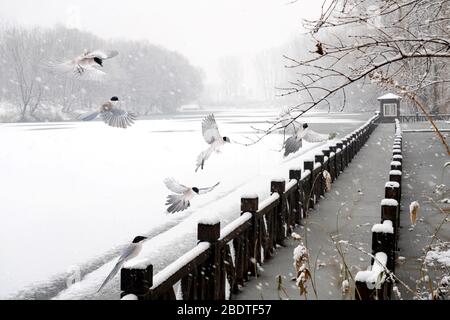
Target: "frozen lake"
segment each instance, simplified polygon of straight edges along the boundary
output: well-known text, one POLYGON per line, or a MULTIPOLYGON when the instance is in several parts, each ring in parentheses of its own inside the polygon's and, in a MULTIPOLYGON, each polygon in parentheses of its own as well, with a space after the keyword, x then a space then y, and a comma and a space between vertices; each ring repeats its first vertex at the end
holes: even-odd
MULTIPOLYGON (((118 276, 99 295, 95 295, 96 290, 112 267, 120 249, 137 235, 151 236, 141 255, 154 258, 156 271, 195 244, 195 227, 198 220, 205 216, 217 215, 221 219, 222 227, 239 215, 239 197, 245 193, 257 193, 263 201, 268 195, 270 178, 287 177, 289 168, 301 166, 311 150, 323 148, 324 144, 304 144, 301 151, 285 160, 279 150, 283 139, 281 135, 272 135, 254 146, 246 147, 236 143, 227 145, 221 154, 213 154, 206 163, 204 171, 194 172, 197 155, 207 147, 201 135, 201 121, 207 111, 165 119, 159 115, 157 119, 137 121, 135 125, 125 130, 108 127, 102 122, 81 122, 0 124, 0 168, 1 172, 0 195, 0 298, 48 299, 53 298, 118 298, 118 276), (164 178, 172 176, 183 184, 202 187, 221 182, 214 192, 195 198, 188 210, 172 215, 166 213, 165 199, 169 192, 163 184, 164 178), (71 277, 83 280, 67 289, 66 280, 71 277)), ((238 142, 246 142, 243 136, 252 134, 251 125, 262 126, 265 120, 278 114, 278 110, 241 110, 225 111, 215 110, 215 114, 221 133, 238 142)), ((313 130, 323 133, 338 132, 338 138, 361 126, 373 114, 316 113, 304 118, 313 130)))

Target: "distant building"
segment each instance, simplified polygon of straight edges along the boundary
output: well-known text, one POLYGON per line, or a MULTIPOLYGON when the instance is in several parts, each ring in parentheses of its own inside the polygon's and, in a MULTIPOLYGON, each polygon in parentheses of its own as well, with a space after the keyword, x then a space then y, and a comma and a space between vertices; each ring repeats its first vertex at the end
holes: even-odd
POLYGON ((384 95, 377 98, 378 101, 380 101, 380 122, 394 122, 396 118, 400 116, 400 100, 403 98, 397 95, 390 93, 384 95))

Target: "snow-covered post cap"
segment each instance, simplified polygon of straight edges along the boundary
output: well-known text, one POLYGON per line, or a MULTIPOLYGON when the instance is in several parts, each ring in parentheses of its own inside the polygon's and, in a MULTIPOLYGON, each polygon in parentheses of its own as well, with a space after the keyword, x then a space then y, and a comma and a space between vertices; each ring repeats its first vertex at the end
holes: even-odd
POLYGON ((402 155, 393 155, 393 160, 400 161, 403 159, 402 155))
POLYGON ((196 222, 200 224, 210 225, 214 225, 218 223, 220 223, 220 218, 217 216, 204 216, 206 217, 202 217, 196 222))
MULTIPOLYGON (((391 166, 400 166, 403 164, 401 162, 397 161, 392 161, 391 164, 391 166)), ((400 171, 402 170, 397 170, 400 171)))
POLYGON ((393 181, 388 181, 387 183, 386 181, 385 188, 399 188, 400 186, 401 185, 397 182, 393 181))
POLYGON ((391 206, 398 207, 398 201, 394 199, 382 199, 381 202, 381 206, 391 206))
POLYGON ((401 173, 402 167, 402 163, 398 161, 392 161, 390 165, 391 165, 391 170, 398 171, 400 171, 401 173))
POLYGON ((258 195, 255 193, 251 193, 253 194, 246 194, 241 196, 241 215, 246 212, 255 213, 258 211, 259 201, 258 195))
MULTIPOLYGON (((385 276, 383 272, 385 269, 387 261, 387 255, 383 252, 379 252, 375 254, 374 264, 370 268, 370 270, 364 271, 360 271, 356 274, 355 279, 355 283, 356 287, 355 292, 355 296, 356 300, 373 300, 375 295, 373 290, 381 289, 385 282, 385 276)), ((382 300, 386 297, 381 297, 382 300)))
POLYGON ((393 199, 384 199, 382 200, 381 201, 381 220, 383 221, 388 220, 392 221, 395 234, 397 232, 398 222, 399 205, 397 200, 393 199))
POLYGON ((138 297, 136 295, 132 294, 127 294, 120 299, 122 300, 138 300, 138 297))
POLYGON ((390 181, 385 184, 385 198, 388 199, 396 199, 397 201, 397 203, 400 199, 400 185, 398 182, 394 181, 390 181))
POLYGON ((208 221, 208 219, 203 219, 208 223, 202 223, 200 222, 198 223, 197 236, 198 241, 203 242, 216 242, 220 237, 220 221, 218 222, 212 222, 216 219, 212 219, 208 221))
POLYGON ((389 173, 390 176, 395 176, 393 175, 397 176, 401 176, 402 174, 403 173, 399 170, 391 170, 389 173))
POLYGON ((371 230, 372 233, 388 233, 393 234, 394 230, 393 229, 393 225, 391 220, 386 220, 381 224, 374 224, 371 230))
POLYGON ((401 183, 402 175, 402 171, 398 170, 391 170, 389 173, 389 180, 392 181, 398 182, 399 184, 401 183))

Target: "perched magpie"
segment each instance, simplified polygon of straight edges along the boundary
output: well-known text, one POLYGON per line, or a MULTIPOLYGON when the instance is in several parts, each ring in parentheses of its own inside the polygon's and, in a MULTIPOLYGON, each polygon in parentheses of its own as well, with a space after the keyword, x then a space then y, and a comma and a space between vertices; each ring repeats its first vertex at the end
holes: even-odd
POLYGON ((123 251, 116 264, 113 269, 104 281, 101 286, 98 290, 97 292, 99 292, 117 273, 123 265, 124 263, 133 258, 137 256, 140 252, 142 248, 142 242, 146 240, 148 238, 141 236, 137 236, 133 239, 132 243, 127 246, 123 251))

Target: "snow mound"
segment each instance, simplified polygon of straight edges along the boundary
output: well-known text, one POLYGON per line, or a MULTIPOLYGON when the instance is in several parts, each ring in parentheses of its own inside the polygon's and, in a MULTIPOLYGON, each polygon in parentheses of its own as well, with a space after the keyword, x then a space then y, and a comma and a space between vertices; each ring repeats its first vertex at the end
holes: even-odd
POLYGON ((388 233, 393 234, 393 228, 392 221, 388 220, 386 220, 382 223, 384 224, 376 224, 372 227, 371 231, 377 233, 388 233))
POLYGON ((381 202, 381 206, 398 206, 398 204, 397 200, 393 199, 382 199, 381 202))

